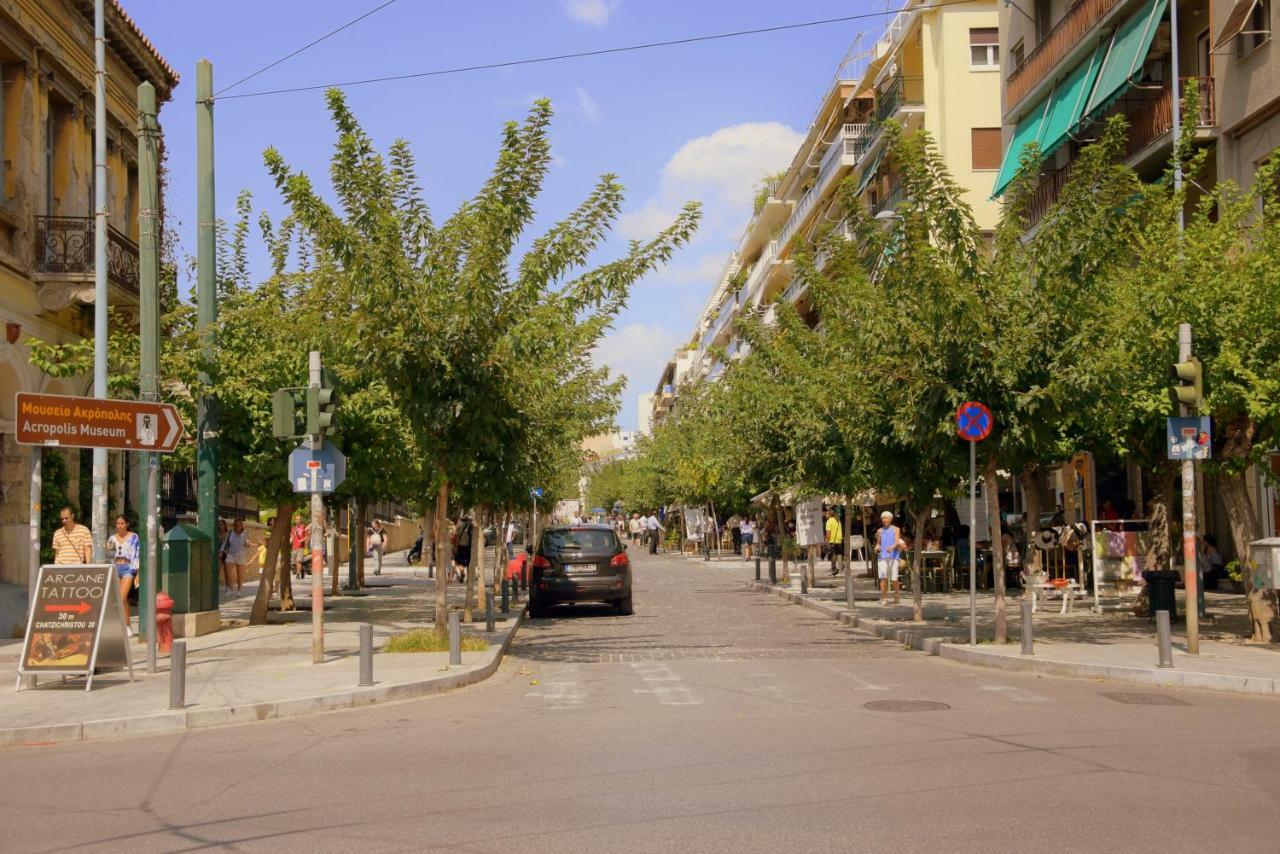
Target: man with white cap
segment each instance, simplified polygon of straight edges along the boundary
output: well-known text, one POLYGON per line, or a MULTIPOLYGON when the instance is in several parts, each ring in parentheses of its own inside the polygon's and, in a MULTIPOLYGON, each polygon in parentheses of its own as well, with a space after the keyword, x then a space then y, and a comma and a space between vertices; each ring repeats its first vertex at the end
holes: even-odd
POLYGON ((887 602, 888 590, 890 579, 893 585, 895 605, 900 601, 899 561, 903 548, 900 529, 893 523, 893 513, 886 510, 881 515, 882 526, 878 533, 877 541, 878 573, 881 594, 880 603, 883 607, 887 602))

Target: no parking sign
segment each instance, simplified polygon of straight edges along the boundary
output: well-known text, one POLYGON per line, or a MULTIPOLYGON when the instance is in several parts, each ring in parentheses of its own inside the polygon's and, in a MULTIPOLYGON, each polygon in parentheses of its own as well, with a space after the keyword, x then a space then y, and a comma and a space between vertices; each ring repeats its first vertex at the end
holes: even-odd
POLYGON ((980 402, 966 402, 959 407, 955 417, 957 434, 963 439, 970 442, 980 442, 989 436, 994 425, 994 419, 990 409, 980 402))

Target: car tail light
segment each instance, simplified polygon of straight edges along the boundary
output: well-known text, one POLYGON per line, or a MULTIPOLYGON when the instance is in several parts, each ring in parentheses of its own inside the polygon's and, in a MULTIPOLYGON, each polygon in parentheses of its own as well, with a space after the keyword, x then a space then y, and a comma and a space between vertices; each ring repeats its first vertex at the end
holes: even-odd
POLYGON ((629 565, 629 561, 627 556, 625 553, 621 553, 616 555, 611 559, 610 564, 613 567, 625 567, 629 565))
POLYGON ((545 556, 539 555, 535 555, 533 562, 533 567, 536 569, 551 569, 551 563, 545 556))

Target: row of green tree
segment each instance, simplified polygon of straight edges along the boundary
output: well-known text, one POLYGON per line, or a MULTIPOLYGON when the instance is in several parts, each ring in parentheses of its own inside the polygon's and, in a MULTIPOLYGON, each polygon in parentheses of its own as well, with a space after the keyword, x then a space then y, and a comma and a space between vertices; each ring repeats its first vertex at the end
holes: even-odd
MULTIPOLYGON (((593 264, 620 212, 624 191, 614 174, 603 175, 578 207, 540 236, 528 235, 551 160, 549 101, 535 102, 524 121, 505 124, 495 166, 481 189, 442 221, 432 216, 423 195, 413 154, 404 139, 379 152, 337 89, 325 95, 336 132, 327 192, 270 147, 263 158, 288 210, 279 223, 256 215, 247 193, 238 198, 236 219, 220 232, 216 342, 214 358, 204 359, 193 306, 172 298, 163 317, 164 396, 181 406, 192 434, 196 400, 207 393, 217 399, 220 422, 220 478, 224 484, 278 510, 268 542, 267 566, 278 567, 283 607, 290 607, 285 542, 297 501, 287 476, 287 447, 272 437, 272 392, 306 384, 308 351, 318 350, 339 381, 336 433, 348 460, 347 479, 335 497, 341 502, 407 501, 432 520, 438 567, 449 567, 450 514, 525 506, 532 485, 545 487, 547 500, 575 488, 583 438, 612 428, 624 379, 592 365, 591 352, 625 304, 632 286, 693 235, 700 215, 691 203, 654 240, 630 243, 622 258, 593 264), (254 282, 250 272, 251 240, 262 240, 272 264, 268 277, 254 282)), ((111 350, 119 396, 136 394, 137 335, 119 335, 111 350)), ((448 573, 439 571, 435 609, 436 626, 445 627, 448 573)), ((50 365, 92 352, 77 344, 75 353, 47 348, 36 357, 50 365)), ((265 620, 271 585, 263 583, 254 617, 265 620)), ((188 446, 168 464, 190 468, 193 449, 188 446)), ((476 575, 468 572, 468 608, 476 575)))
MULTIPOLYGON (((889 155, 905 192, 891 220, 873 218, 845 187, 843 234, 833 227, 794 249, 796 275, 806 279, 819 322, 812 329, 790 304, 776 302, 770 324, 750 312, 738 325, 751 353, 728 366, 721 381, 680 390, 675 412, 657 428, 637 459, 606 468, 593 484, 593 503, 621 500, 629 507, 711 503, 727 512, 745 509, 748 497, 768 489, 853 496, 871 490, 901 499, 917 521, 935 495, 956 496, 967 476, 967 447, 955 436, 954 413, 962 401, 983 400, 996 414, 996 430, 978 449, 986 483, 995 483, 997 470, 1013 471, 1024 483, 1029 520, 1040 519, 1039 497, 1048 470, 1082 449, 1132 459, 1153 479, 1154 561, 1168 565, 1176 467, 1166 459, 1165 418, 1174 412, 1168 396, 1179 323, 1190 323, 1207 378, 1205 411, 1214 421, 1213 462, 1204 466, 1226 509, 1241 567, 1256 568, 1248 545, 1259 537, 1259 514, 1245 474, 1275 449, 1280 420, 1280 221, 1276 157, 1263 164, 1249 190, 1205 179, 1207 153, 1186 142, 1178 148, 1162 181, 1147 183, 1123 163, 1128 131, 1119 117, 1077 159, 1058 200, 1030 235, 1028 214, 1039 166, 1034 149, 1026 154, 994 238, 983 237, 964 195, 926 134, 889 129, 889 155), (1173 181, 1175 162, 1189 180, 1173 181)), ((1256 639, 1268 638, 1276 610, 1260 579, 1244 572, 1256 639)), ((1001 550, 996 548, 997 636, 1005 638, 1001 550)), ((919 539, 911 564, 917 619, 921 613, 919 539)), ((996 489, 989 489, 991 540, 1000 542, 996 489)))

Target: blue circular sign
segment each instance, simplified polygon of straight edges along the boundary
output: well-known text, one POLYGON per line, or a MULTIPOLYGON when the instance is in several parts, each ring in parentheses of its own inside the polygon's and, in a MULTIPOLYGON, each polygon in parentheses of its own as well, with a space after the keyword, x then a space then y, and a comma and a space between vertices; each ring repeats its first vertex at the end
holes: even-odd
POLYGON ((970 442, 980 442, 989 436, 994 425, 994 418, 991 412, 984 404, 977 402, 966 402, 959 407, 955 416, 957 434, 963 439, 970 442))

